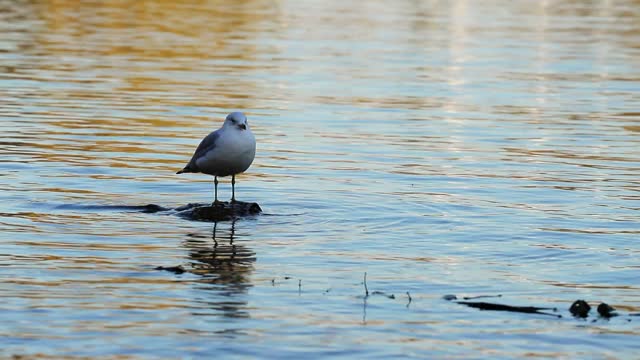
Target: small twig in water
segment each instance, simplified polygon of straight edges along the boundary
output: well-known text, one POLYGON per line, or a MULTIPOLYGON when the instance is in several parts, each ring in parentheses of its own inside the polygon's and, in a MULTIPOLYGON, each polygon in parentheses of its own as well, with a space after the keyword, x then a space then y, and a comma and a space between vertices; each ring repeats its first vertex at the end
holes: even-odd
POLYGON ((406 306, 408 308, 412 301, 412 298, 409 292, 407 291, 406 293, 408 297, 408 302, 406 306))
POLYGON ((299 279, 298 286, 299 294, 300 296, 301 290, 301 279, 299 279))
POLYGON ((390 294, 390 295, 384 292, 380 291, 374 291, 370 293, 372 294, 370 295, 381 295, 386 297, 390 299, 395 299, 395 295, 394 294, 390 294))
POLYGON ((529 313, 546 315, 561 318, 563 317, 560 315, 543 312, 540 310, 552 310, 554 311, 558 309, 553 308, 549 308, 526 306, 513 306, 501 304, 481 302, 475 302, 459 301, 456 303, 465 305, 482 310, 505 311, 525 313, 529 313))
POLYGON ((463 297, 464 300, 471 300, 483 298, 493 298, 497 297, 498 298, 503 296, 500 294, 496 294, 498 295, 481 295, 477 296, 463 297))
POLYGON ((365 293, 365 297, 368 297, 369 296, 369 292, 367 286, 367 274, 365 271, 364 276, 364 280, 363 284, 364 282, 365 293))

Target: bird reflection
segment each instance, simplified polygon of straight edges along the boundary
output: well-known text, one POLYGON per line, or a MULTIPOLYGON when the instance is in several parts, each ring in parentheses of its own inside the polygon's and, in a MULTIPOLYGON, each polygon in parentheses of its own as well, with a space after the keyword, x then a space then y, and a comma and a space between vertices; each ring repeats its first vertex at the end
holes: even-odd
MULTIPOLYGON (((249 317, 246 308, 247 302, 244 297, 248 290, 252 286, 249 277, 253 270, 253 265, 256 260, 256 254, 250 248, 234 242, 236 220, 232 220, 229 229, 219 229, 219 223, 215 221, 211 237, 194 234, 190 234, 183 244, 189 250, 189 258, 191 262, 191 273, 202 276, 198 289, 211 291, 215 296, 207 296, 195 300, 225 317, 249 317)), ((212 315, 206 311, 195 315, 212 315)))

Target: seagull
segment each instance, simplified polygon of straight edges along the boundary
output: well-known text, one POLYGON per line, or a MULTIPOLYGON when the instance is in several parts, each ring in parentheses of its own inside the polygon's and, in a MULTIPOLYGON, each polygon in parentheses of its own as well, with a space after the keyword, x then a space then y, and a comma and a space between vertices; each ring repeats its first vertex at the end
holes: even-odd
POLYGON ((232 176, 232 192, 231 203, 235 203, 235 175, 246 171, 254 160, 256 148, 256 140, 248 125, 247 118, 242 112, 231 112, 226 118, 221 128, 209 134, 201 141, 191 159, 183 169, 176 174, 189 173, 202 173, 214 176, 214 204, 219 204, 217 196, 218 177, 232 176))

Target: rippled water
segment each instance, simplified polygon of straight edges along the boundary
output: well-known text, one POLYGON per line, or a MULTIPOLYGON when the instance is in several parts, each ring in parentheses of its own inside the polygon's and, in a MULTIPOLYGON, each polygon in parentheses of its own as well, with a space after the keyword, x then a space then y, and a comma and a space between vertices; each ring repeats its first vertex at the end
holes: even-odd
MULTIPOLYGON (((640 289, 638 285, 640 217, 640 4, 636 1, 592 2, 570 1, 513 2, 349 1, 200 1, 184 6, 171 1, 141 2, 124 0, 95 2, 55 1, 0 1, 0 184, 1 354, 55 357, 296 357, 306 354, 346 357, 630 357, 639 352, 640 317, 640 289), (258 141, 258 156, 248 172, 238 178, 237 197, 259 203, 266 212, 261 216, 220 223, 193 222, 172 215, 140 213, 119 207, 153 204, 169 207, 212 200, 212 180, 204 175, 176 175, 203 136, 220 125, 230 110, 245 110, 258 141), (476 310, 441 299, 444 294, 503 296, 487 300, 510 305, 557 307, 561 317, 476 310), (566 309, 575 299, 609 303, 622 314, 607 321, 592 313, 588 320, 573 319, 566 309), (392 294, 364 297, 363 276, 366 270, 368 290, 392 294), (154 270, 158 267, 183 266, 184 274, 154 270)), ((229 180, 222 180, 221 198, 230 196, 229 180)))

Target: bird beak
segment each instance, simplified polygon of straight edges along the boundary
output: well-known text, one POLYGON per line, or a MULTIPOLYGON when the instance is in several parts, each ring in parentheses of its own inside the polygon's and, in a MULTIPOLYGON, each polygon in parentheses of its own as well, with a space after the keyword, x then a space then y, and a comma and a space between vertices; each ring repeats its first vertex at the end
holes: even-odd
POLYGON ((246 130, 246 125, 244 124, 239 124, 238 127, 243 130, 246 130))

